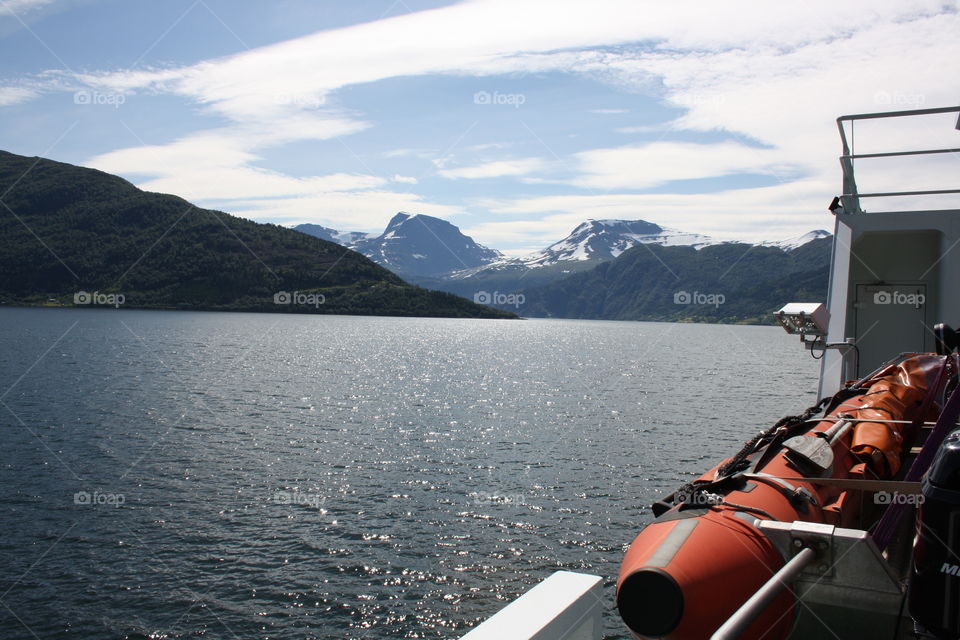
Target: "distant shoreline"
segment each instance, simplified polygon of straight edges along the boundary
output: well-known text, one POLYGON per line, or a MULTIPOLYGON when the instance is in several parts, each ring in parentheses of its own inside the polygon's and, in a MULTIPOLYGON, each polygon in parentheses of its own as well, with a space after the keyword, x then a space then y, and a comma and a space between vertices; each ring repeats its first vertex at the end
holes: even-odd
POLYGON ((440 315, 360 314, 337 312, 322 312, 247 308, 243 309, 215 308, 193 308, 150 306, 138 306, 124 305, 117 308, 107 305, 87 305, 36 303, 0 301, 0 308, 68 309, 83 310, 122 310, 217 313, 243 313, 326 316, 415 318, 498 320, 528 320, 604 322, 617 322, 700 325, 715 326, 749 326, 766 327, 777 326, 772 316, 769 322, 747 320, 736 322, 713 322, 695 319, 685 319, 671 320, 652 318, 626 319, 549 317, 541 316, 502 316, 480 317, 440 315))
POLYGON ((126 304, 116 307, 109 305, 92 305, 37 303, 17 301, 0 301, 0 309, 11 308, 52 309, 61 310, 68 309, 86 311, 102 310, 107 311, 154 311, 177 312, 234 313, 325 316, 370 317, 421 318, 470 319, 491 320, 524 320, 529 319, 518 315, 463 316, 384 313, 346 313, 341 311, 329 312, 289 309, 204 307, 196 308, 157 306, 139 306, 126 304))

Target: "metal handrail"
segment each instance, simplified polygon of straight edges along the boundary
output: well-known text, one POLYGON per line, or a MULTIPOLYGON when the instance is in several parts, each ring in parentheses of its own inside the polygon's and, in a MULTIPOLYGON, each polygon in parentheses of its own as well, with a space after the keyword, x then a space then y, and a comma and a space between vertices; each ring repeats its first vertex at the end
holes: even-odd
POLYGON ((878 197, 909 196, 907 195, 938 195, 956 193, 960 193, 960 189, 947 189, 945 190, 922 190, 898 192, 885 192, 869 193, 845 194, 840 197, 845 197, 853 195, 859 198, 878 197))
POLYGON ((960 148, 952 148, 948 149, 938 149, 913 151, 857 154, 841 156, 841 158, 859 159, 868 158, 890 157, 899 156, 909 156, 944 153, 960 153, 960 148))
POLYGON ((810 546, 801 550, 762 586, 722 625, 711 636, 710 640, 734 640, 739 637, 779 594, 810 564, 817 559, 817 553, 810 546))
POLYGON ((924 115, 930 115, 944 113, 956 112, 960 113, 960 106, 954 106, 950 107, 944 107, 886 112, 879 112, 864 114, 854 114, 841 116, 837 118, 838 123, 842 121, 848 121, 894 117, 924 115))
MULTIPOLYGON (((848 115, 840 116, 836 120, 842 144, 842 153, 840 159, 843 175, 843 187, 840 199, 845 213, 861 213, 859 198, 954 194, 960 193, 960 189, 903 191, 891 192, 881 192, 862 194, 858 192, 854 172, 853 160, 863 158, 875 158, 950 153, 960 153, 960 149, 940 149, 862 154, 853 154, 848 143, 844 123, 861 120, 928 115, 947 113, 960 113, 960 106, 945 107, 848 115)), ((956 127, 960 130, 960 117, 956 127)))

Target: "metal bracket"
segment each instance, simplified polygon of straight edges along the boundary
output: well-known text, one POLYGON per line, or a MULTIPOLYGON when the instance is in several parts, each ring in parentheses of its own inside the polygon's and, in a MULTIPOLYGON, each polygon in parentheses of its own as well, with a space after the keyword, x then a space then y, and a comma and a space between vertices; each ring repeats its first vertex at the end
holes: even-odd
POLYGON ((805 568, 802 573, 807 575, 812 574, 820 576, 832 576, 834 564, 834 534, 836 530, 836 526, 824 524, 794 521, 790 530, 790 557, 794 556, 805 548, 812 548, 817 554, 816 562, 812 563, 805 568))
POLYGON ((797 621, 789 637, 795 639, 824 636, 824 625, 842 638, 873 638, 880 637, 899 624, 899 613, 904 595, 903 586, 866 531, 842 528, 820 523, 756 520, 755 524, 789 561, 808 548, 817 552, 817 558, 802 569, 795 578, 795 593, 800 594, 804 606, 796 608, 797 621))

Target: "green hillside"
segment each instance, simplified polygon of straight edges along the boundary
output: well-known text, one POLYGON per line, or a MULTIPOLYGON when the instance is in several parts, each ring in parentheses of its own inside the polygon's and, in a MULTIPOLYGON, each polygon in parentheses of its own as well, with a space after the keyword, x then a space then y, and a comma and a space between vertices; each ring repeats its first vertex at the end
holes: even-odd
POLYGON ((771 324, 773 312, 789 301, 826 301, 831 239, 822 237, 789 252, 778 248, 734 243, 715 245, 696 250, 691 247, 646 245, 638 246, 586 272, 572 275, 547 285, 524 290, 525 303, 521 310, 524 315, 577 318, 771 324))
POLYGON ((217 211, 201 209, 178 197, 141 191, 123 179, 103 172, 39 158, 30 158, 0 151, 0 302, 22 304, 118 303, 130 308, 233 310, 451 317, 513 317, 510 313, 485 307, 454 295, 415 287, 361 255, 336 244, 274 225, 260 224, 217 211))

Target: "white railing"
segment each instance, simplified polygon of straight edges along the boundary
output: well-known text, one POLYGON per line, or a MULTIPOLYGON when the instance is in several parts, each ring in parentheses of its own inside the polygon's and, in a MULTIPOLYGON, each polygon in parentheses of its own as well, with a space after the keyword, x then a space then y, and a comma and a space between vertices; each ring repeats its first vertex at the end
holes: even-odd
MULTIPOLYGON (((849 143, 844 123, 865 120, 932 115, 946 113, 960 113, 960 106, 848 115, 837 118, 843 153, 840 158, 843 175, 843 194, 837 197, 829 210, 836 212, 835 206, 840 205, 843 213, 861 213, 860 198, 884 198, 902 196, 935 195, 955 194, 960 193, 960 189, 946 189, 878 192, 872 193, 859 193, 854 175, 854 160, 859 159, 915 156, 937 154, 948 154, 955 157, 960 150, 956 148, 929 149, 858 154, 852 152, 852 130, 849 143)), ((955 128, 960 129, 960 117, 955 128)))
POLYGON ((600 640, 602 632, 602 616, 605 609, 602 588, 602 577, 565 571, 560 571, 553 574, 502 609, 492 617, 470 631, 460 640, 600 640))

